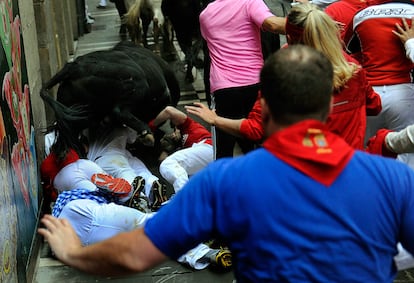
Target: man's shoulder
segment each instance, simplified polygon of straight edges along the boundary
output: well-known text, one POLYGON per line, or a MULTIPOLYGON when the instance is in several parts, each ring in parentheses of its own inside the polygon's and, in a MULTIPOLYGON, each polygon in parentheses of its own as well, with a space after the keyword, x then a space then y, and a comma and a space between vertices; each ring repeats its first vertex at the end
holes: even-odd
POLYGON ((265 162, 269 162, 269 158, 277 161, 278 159, 276 158, 265 149, 261 147, 251 151, 245 154, 233 157, 226 157, 220 158, 216 160, 211 164, 215 167, 229 167, 229 166, 233 167, 248 166, 256 164, 262 164, 265 162))
POLYGON ((362 166, 370 170, 375 170, 376 173, 381 174, 387 177, 391 177, 406 174, 411 175, 414 179, 414 171, 406 164, 400 161, 390 157, 386 157, 375 154, 372 154, 358 150, 356 150, 354 156, 353 160, 360 166, 362 166))

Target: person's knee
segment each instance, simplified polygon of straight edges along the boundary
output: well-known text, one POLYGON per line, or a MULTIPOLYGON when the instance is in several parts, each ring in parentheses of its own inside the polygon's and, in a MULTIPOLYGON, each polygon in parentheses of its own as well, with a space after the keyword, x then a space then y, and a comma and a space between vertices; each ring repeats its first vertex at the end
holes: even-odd
POLYGON ((168 157, 163 161, 161 162, 159 168, 160 173, 163 177, 168 174, 166 173, 169 172, 174 165, 172 164, 176 163, 168 157))

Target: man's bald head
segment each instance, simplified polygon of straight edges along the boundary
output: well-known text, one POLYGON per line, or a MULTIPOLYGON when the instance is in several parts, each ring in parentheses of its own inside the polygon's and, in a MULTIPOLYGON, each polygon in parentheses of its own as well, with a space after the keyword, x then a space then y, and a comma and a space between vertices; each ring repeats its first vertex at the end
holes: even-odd
POLYGON ((320 52, 308 46, 297 44, 280 50, 276 52, 267 59, 261 72, 261 89, 262 95, 266 102, 273 118, 278 124, 287 125, 306 119, 311 119, 325 120, 329 113, 331 97, 333 90, 333 68, 331 62, 320 52))

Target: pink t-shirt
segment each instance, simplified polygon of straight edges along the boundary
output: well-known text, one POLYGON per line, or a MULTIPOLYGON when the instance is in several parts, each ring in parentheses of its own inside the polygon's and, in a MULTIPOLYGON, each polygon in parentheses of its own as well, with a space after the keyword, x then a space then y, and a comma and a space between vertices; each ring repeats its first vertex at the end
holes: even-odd
POLYGON ((260 33, 260 29, 265 19, 273 15, 265 4, 263 0, 216 0, 207 6, 200 15, 200 26, 202 35, 207 41, 211 59, 210 80, 211 88, 211 92, 224 88, 237 87, 251 85, 258 83, 260 71, 263 64, 263 58, 261 48, 260 33))

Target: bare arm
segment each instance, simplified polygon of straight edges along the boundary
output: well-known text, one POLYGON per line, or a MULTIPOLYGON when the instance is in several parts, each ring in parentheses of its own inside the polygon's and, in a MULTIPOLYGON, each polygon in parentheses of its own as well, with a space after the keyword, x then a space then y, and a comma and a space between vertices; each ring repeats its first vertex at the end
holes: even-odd
POLYGON ((187 118, 187 115, 181 111, 171 106, 167 106, 164 110, 161 111, 153 121, 154 126, 158 126, 165 122, 165 121, 170 120, 176 126, 183 124, 187 118))
POLYGON ((280 34, 285 34, 285 28, 286 18, 284 17, 272 16, 270 17, 265 19, 265 20, 262 25, 262 28, 267 31, 280 34))
POLYGON ((244 119, 230 119, 222 117, 217 115, 214 110, 210 110, 208 107, 201 103, 195 101, 194 106, 185 106, 186 111, 189 113, 199 117, 209 124, 218 128, 226 132, 239 137, 242 137, 240 130, 240 125, 244 119))
POLYGON ((85 272, 104 276, 123 275, 144 271, 164 261, 168 258, 153 245, 149 238, 145 234, 142 228, 126 233, 122 233, 110 239, 89 246, 83 247, 79 239, 74 230, 67 220, 63 219, 58 219, 50 215, 45 215, 41 221, 47 228, 39 228, 38 233, 44 237, 51 247, 57 258, 68 265, 85 272))

